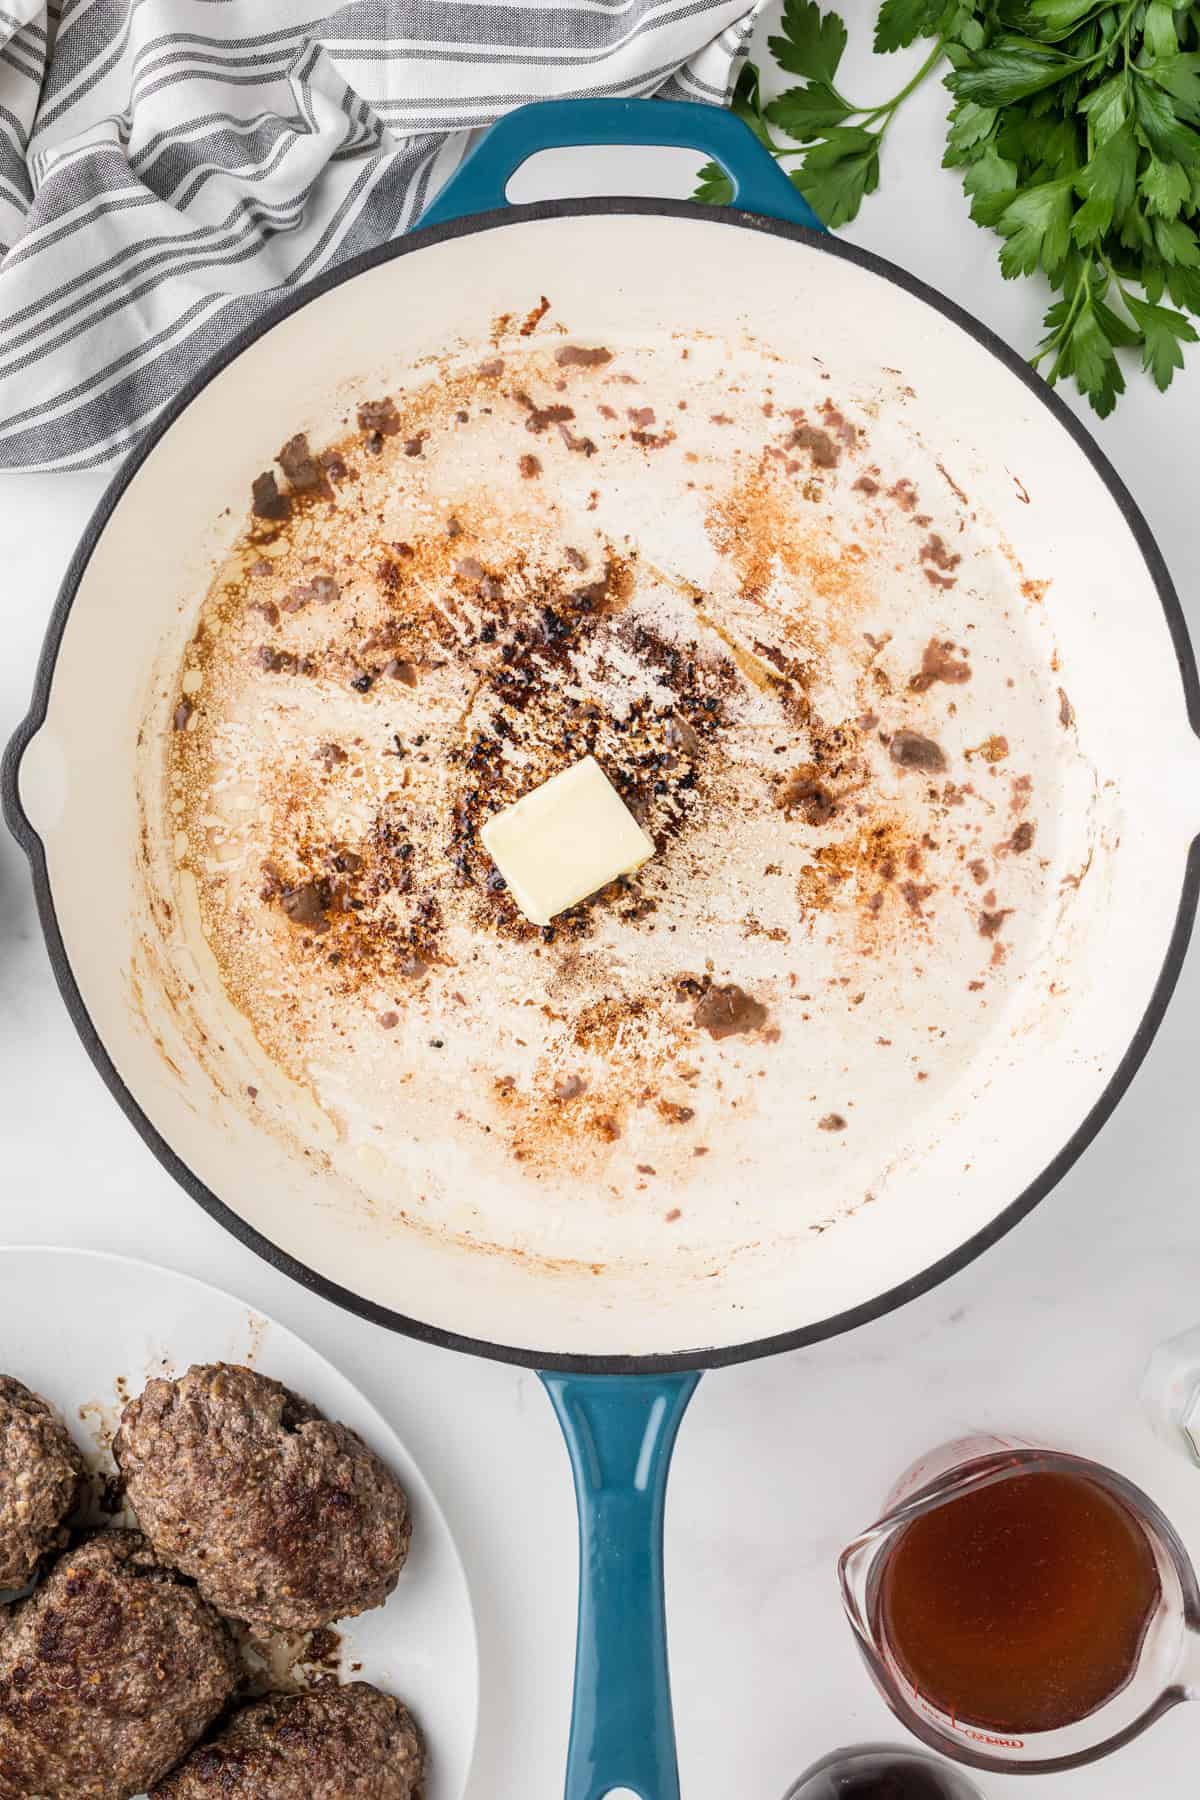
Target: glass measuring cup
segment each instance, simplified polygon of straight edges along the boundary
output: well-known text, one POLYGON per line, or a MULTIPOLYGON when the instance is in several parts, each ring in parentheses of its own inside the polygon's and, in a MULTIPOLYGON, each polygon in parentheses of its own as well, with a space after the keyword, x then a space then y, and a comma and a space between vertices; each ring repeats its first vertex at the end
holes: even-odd
POLYGON ((1173 1527, 1147 1495, 1115 1472, 1072 1454, 1040 1449, 1013 1438, 980 1436, 951 1444, 921 1459, 903 1476, 887 1500, 883 1517, 847 1547, 838 1563, 843 1602, 866 1664, 884 1700, 904 1725, 931 1749, 975 1768, 1010 1774, 1057 1772, 1091 1763, 1133 1739, 1179 1702, 1200 1697, 1200 1588, 1190 1559, 1173 1527), (1060 1728, 1011 1734, 986 1729, 951 1715, 914 1687, 888 1642, 880 1620, 881 1583, 891 1553, 907 1525, 949 1502, 1013 1477, 1048 1472, 1083 1478, 1115 1499, 1138 1525, 1154 1558, 1161 1591, 1127 1681, 1088 1715, 1060 1728))

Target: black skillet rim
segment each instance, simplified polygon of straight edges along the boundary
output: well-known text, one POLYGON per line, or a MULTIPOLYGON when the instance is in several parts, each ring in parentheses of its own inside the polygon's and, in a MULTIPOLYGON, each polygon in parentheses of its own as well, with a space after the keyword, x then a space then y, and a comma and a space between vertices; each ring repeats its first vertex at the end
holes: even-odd
POLYGON ((118 470, 92 517, 68 568, 48 624, 28 714, 12 735, 0 768, 0 795, 8 825, 30 860, 37 907, 56 982, 85 1048, 109 1090, 149 1149, 188 1194, 236 1239, 299 1284, 360 1317, 424 1342, 525 1367, 578 1374, 654 1374, 718 1368, 822 1341, 882 1317, 961 1271, 1029 1214, 1081 1155, 1118 1104, 1150 1047, 1181 971, 1200 899, 1200 836, 1190 846, 1174 928, 1149 1003, 1121 1061, 1092 1109, 1041 1173, 983 1229, 914 1276, 872 1300, 811 1325, 736 1345, 652 1355, 571 1354, 496 1344, 413 1319, 355 1294, 302 1263, 251 1227, 198 1178, 156 1130, 119 1074, 84 1004, 59 930, 43 845, 21 805, 18 782, 21 757, 46 717, 58 651, 82 576, 110 516, 139 468, 182 412, 213 378, 274 326, 327 291, 386 262, 443 241, 543 219, 628 214, 697 219, 794 241, 871 272, 928 305, 996 357, 1056 419, 1099 475, 1133 536, 1158 593, 1176 654, 1189 721, 1200 736, 1200 678, 1178 595, 1149 526, 1116 470, 1066 404, 992 331, 929 285, 871 252, 809 229, 734 209, 661 199, 604 197, 507 207, 427 228, 359 256, 322 274, 243 331, 185 385, 118 470))

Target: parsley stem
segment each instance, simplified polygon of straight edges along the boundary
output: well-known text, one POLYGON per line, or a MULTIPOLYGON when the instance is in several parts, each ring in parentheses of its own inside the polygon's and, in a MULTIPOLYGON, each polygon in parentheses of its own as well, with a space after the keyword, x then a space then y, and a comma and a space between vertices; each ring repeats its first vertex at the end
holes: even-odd
POLYGON ((864 127, 887 115, 882 130, 886 130, 887 125, 896 111, 926 79, 943 57, 944 38, 940 36, 936 39, 933 49, 907 84, 891 99, 872 107, 857 106, 852 103, 830 83, 829 90, 835 100, 845 108, 848 115, 861 120, 864 127))
POLYGON ((886 113, 891 116, 902 104, 925 80, 942 58, 944 45, 944 39, 940 36, 936 39, 933 49, 912 78, 891 101, 868 112, 867 119, 872 120, 886 113))
MULTIPOLYGON (((1085 260, 1082 265, 1068 312, 1056 336, 1054 347, 1056 354, 1047 380, 1053 386, 1062 371, 1063 358, 1084 300, 1090 301, 1090 261, 1085 260)), ((1050 345, 1034 359, 1034 367, 1049 353, 1050 345)))

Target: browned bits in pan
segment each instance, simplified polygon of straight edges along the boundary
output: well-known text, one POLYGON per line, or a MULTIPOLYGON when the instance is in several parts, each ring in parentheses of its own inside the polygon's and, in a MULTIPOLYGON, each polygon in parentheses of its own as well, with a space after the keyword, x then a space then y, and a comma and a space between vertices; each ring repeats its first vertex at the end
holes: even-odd
POLYGON ((255 478, 252 484, 252 510, 256 516, 273 521, 285 520, 291 512, 291 500, 279 491, 275 475, 272 471, 264 471, 255 478))
POLYGON ((537 303, 529 312, 519 328, 519 332, 522 337, 527 337, 533 334, 537 326, 545 315, 550 309, 551 301, 543 294, 537 303))
POLYGON ((593 368, 609 363, 612 359, 612 352, 604 347, 586 347, 575 345, 564 345, 555 352, 555 361, 561 367, 576 367, 593 368))
POLYGON ((958 654, 952 641, 933 638, 924 648, 921 670, 912 677, 908 685, 910 690, 917 693, 924 692, 938 682, 954 685, 964 683, 971 678, 971 668, 964 656, 958 654))
POLYGON ((735 983, 710 987, 697 1003, 693 1015, 694 1023, 716 1040, 761 1029, 769 1018, 767 1008, 735 983))
POLYGON ((389 395, 379 400, 361 402, 357 410, 357 422, 360 431, 388 436, 397 434, 401 428, 401 420, 394 401, 389 395))
MULTIPOLYGON (((305 997, 316 994, 330 1024, 322 1052, 343 1034, 378 1118, 454 1105, 445 1125, 471 1156, 552 1192, 568 1167, 625 1199, 654 1182, 702 1192, 716 1157, 782 1110, 783 1070, 803 1145, 841 1167, 875 1140, 874 1096, 844 1085, 859 1110, 830 1114, 793 1078, 808 1023, 833 1010, 912 1106, 914 1068, 935 1067, 928 1040, 879 1004, 885 982, 960 956, 962 1007, 985 1028, 967 978, 995 987, 1019 969, 1032 889, 1061 884, 1052 841, 1039 857, 1033 805, 988 758, 1006 724, 1023 767, 1036 766, 1021 693, 995 707, 1002 676, 1025 672, 1019 653, 1003 665, 983 625, 989 572, 928 453, 897 447, 874 411, 854 422, 810 371, 808 390, 774 367, 751 387, 732 366, 717 384, 711 351, 653 359, 555 335, 518 342, 524 305, 506 319, 506 357, 456 348, 438 374, 364 403, 339 447, 289 438, 261 496, 272 510, 238 552, 217 673, 206 659, 202 707, 170 739, 173 761, 188 772, 186 865, 213 898, 242 881, 247 935, 266 948, 279 1016, 257 1016, 254 970, 227 928, 222 949, 239 1002, 297 1078, 318 1061, 305 997), (655 841, 655 859, 542 927, 527 920, 479 840, 488 816, 590 753, 655 841), (248 782, 239 774, 202 824, 191 794, 261 710, 295 724, 248 782), (837 951, 846 986, 832 989, 807 966, 837 951), (312 466, 340 487, 333 505, 315 505, 312 466), (964 594, 928 589, 922 570, 961 582, 964 594), (643 505, 665 525, 660 545, 641 529, 643 505), (981 948, 980 913, 1005 920, 981 948), (1013 957, 1004 975, 988 960, 997 945, 1013 957), (816 1144, 817 1126, 851 1140, 816 1144)), ((1052 698, 1041 723, 1066 757, 1052 698)), ((1014 626, 1028 622, 1013 570, 1014 626)))
POLYGON ((938 744, 930 738, 905 727, 893 733, 888 747, 891 759, 900 769, 934 773, 943 772, 948 766, 945 754, 938 744))
POLYGON ((277 461, 296 493, 331 493, 323 470, 312 454, 305 434, 299 433, 290 438, 278 452, 277 461))

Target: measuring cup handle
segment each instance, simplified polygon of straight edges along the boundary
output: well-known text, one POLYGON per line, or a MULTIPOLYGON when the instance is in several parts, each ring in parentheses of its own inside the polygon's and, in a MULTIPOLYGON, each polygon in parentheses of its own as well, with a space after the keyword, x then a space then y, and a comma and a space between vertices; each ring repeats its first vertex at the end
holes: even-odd
POLYGON ((565 1436, 572 1466, 580 1520, 580 1579, 577 1654, 565 1800, 601 1800, 615 1789, 627 1789, 641 1800, 680 1800, 668 1667, 663 1572, 663 1527, 668 1469, 678 1427, 699 1377, 685 1374, 651 1377, 542 1375, 565 1436))
POLYGON ((537 102, 515 109, 494 123, 422 216, 421 227, 444 223, 466 215, 505 207, 509 179, 531 156, 547 149, 608 145, 693 149, 718 163, 733 183, 735 204, 743 210, 818 230, 824 229, 811 208, 746 125, 724 108, 686 101, 590 98, 537 102))

